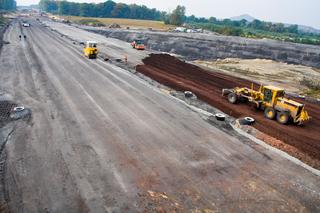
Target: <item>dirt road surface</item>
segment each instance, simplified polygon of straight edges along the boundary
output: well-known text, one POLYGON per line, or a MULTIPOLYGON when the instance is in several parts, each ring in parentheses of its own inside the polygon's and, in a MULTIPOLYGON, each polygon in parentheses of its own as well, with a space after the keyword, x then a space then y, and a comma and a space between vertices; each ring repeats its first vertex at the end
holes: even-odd
POLYGON ((319 177, 274 153, 254 144, 232 137, 207 123, 181 103, 159 92, 129 72, 100 60, 90 60, 83 57, 81 52, 68 41, 30 19, 31 27, 21 29, 17 20, 8 29, 4 37, 11 43, 4 46, 0 58, 0 74, 1 90, 12 96, 14 101, 32 109, 32 120, 28 122, 16 121, 16 125, 5 148, 6 158, 6 169, 1 171, 3 202, 11 212, 193 212, 203 210, 211 212, 262 212, 320 212, 320 181, 319 177), (18 37, 22 30, 28 39, 20 41, 18 37))
MULTIPOLYGON (((143 60, 145 64, 137 67, 138 71, 166 85, 179 90, 189 90, 195 93, 199 98, 220 109, 224 112, 235 117, 253 116, 256 120, 254 127, 265 133, 285 142, 290 145, 307 154, 307 157, 298 152, 290 154, 305 161, 314 167, 320 168, 320 135, 319 131, 320 125, 320 104, 309 103, 302 100, 297 101, 306 103, 306 109, 312 118, 310 121, 303 126, 291 125, 282 125, 272 120, 268 120, 264 118, 263 112, 259 111, 253 110, 246 104, 240 104, 234 105, 229 103, 226 98, 221 97, 221 92, 223 88, 233 88, 237 86, 242 87, 250 87, 250 81, 217 72, 206 71, 199 67, 184 62, 172 56, 165 54, 156 54, 143 60), (315 160, 308 161, 310 158, 315 160)), ((257 90, 259 85, 255 85, 257 90)))

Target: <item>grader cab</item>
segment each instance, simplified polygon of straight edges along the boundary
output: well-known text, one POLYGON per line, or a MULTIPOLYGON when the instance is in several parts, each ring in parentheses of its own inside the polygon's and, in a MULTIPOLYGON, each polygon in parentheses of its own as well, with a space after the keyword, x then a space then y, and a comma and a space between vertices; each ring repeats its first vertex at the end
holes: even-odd
POLYGON ((258 91, 254 90, 252 84, 251 88, 241 88, 237 87, 233 89, 223 89, 222 94, 228 96, 228 101, 233 104, 235 104, 239 101, 249 101, 255 107, 253 108, 264 110, 264 114, 266 118, 270 119, 274 119, 276 118, 279 123, 283 124, 287 124, 291 120, 295 123, 299 125, 306 121, 308 121, 310 118, 308 114, 305 110, 305 105, 285 97, 285 93, 284 89, 273 86, 263 86, 261 85, 258 91))

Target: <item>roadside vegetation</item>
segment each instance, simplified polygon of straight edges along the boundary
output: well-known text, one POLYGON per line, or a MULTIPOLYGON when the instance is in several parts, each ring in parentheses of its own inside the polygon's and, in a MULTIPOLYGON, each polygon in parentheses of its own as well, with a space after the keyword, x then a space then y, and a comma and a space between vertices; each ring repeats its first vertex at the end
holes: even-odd
POLYGON ((265 38, 284 41, 298 43, 317 45, 320 45, 320 35, 311 33, 305 33, 298 30, 298 25, 292 25, 286 26, 281 23, 275 23, 267 22, 256 20, 249 22, 245 20, 237 21, 233 21, 229 19, 219 20, 213 17, 208 19, 204 18, 198 18, 194 16, 190 16, 185 18, 185 23, 194 28, 201 28, 220 33, 225 35, 238 36, 250 38, 265 38))
POLYGON ((204 18, 195 17, 194 15, 190 16, 186 16, 186 8, 183 6, 177 6, 177 8, 170 13, 164 12, 134 4, 129 5, 121 3, 116 3, 110 0, 103 3, 93 4, 95 3, 78 3, 65 1, 49 0, 41 0, 39 4, 42 10, 58 15, 91 17, 108 18, 116 18, 135 19, 159 21, 163 21, 165 24, 179 26, 183 25, 190 28, 200 28, 226 35, 260 39, 265 38, 289 42, 300 43, 305 44, 320 45, 320 34, 307 33, 299 30, 298 25, 285 25, 281 23, 263 22, 265 21, 256 20, 249 22, 245 20, 235 21, 228 19, 220 20, 214 17, 204 18))
POLYGON ((11 11, 16 9, 16 1, 14 0, 0 0, 0 12, 3 11, 11 11))
POLYGON ((165 12, 161 12, 155 9, 150 9, 145 6, 142 6, 134 4, 129 5, 121 3, 116 3, 110 0, 103 3, 97 3, 99 4, 91 3, 80 3, 64 1, 46 0, 41 0, 39 4, 41 9, 45 11, 49 12, 53 14, 63 15, 78 16, 88 17, 111 18, 128 18, 132 19, 153 20, 163 20, 163 15, 167 14, 165 12))

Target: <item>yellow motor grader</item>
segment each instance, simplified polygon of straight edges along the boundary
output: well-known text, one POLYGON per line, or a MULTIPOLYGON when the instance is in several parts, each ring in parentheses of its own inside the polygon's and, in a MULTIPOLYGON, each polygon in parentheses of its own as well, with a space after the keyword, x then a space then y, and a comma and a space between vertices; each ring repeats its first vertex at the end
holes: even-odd
POLYGON ((98 52, 97 46, 97 42, 95 41, 87 41, 83 50, 84 51, 84 55, 90 59, 94 59, 97 58, 98 52))
POLYGON ((284 89, 273 86, 263 86, 261 85, 258 91, 254 90, 252 83, 251 88, 242 87, 242 88, 237 87, 232 89, 222 89, 222 96, 227 96, 230 103, 235 104, 239 101, 249 101, 256 109, 260 109, 264 110, 264 114, 266 118, 270 119, 274 119, 276 118, 279 123, 283 124, 287 124, 291 120, 296 124, 300 125, 304 122, 309 120, 310 118, 305 108, 304 104, 289 99, 284 97, 285 93, 284 89))

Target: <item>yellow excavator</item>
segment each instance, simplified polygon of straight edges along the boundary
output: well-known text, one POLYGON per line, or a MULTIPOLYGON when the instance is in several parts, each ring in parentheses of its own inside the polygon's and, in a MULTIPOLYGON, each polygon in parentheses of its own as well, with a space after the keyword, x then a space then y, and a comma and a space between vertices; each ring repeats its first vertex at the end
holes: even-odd
POLYGON ((238 87, 231 89, 222 89, 222 96, 227 96, 230 103, 235 104, 239 101, 249 101, 255 107, 253 108, 264 110, 264 114, 267 119, 274 119, 276 118, 279 123, 284 124, 288 124, 290 120, 299 125, 300 125, 309 120, 310 118, 306 110, 305 109, 305 105, 290 99, 284 97, 285 93, 284 89, 273 86, 265 86, 261 85, 258 91, 254 90, 252 83, 250 88, 243 87, 243 88, 238 87))
POLYGON ((90 59, 94 59, 97 58, 98 52, 97 46, 97 42, 95 41, 87 41, 83 50, 84 51, 84 55, 90 59))

